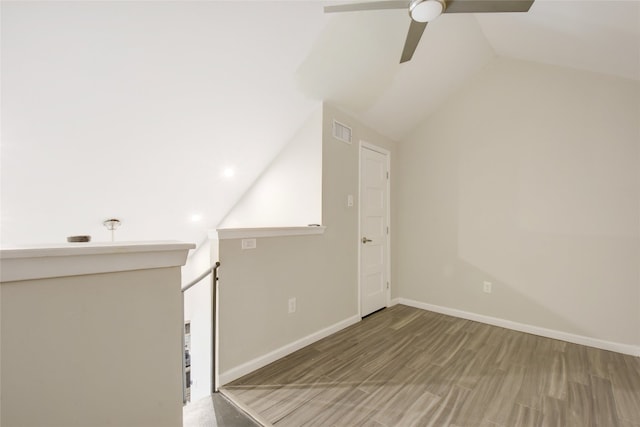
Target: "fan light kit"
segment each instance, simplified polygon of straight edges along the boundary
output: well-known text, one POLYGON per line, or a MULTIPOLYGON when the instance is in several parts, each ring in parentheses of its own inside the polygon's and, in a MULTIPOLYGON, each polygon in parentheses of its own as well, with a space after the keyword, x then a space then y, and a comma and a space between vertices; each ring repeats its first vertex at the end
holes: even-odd
POLYGON ((421 38, 428 23, 437 18, 443 13, 491 13, 514 12, 528 12, 535 0, 409 0, 380 0, 357 3, 351 3, 324 7, 325 13, 397 9, 408 9, 411 21, 400 61, 402 63, 411 60, 421 38))
POLYGON ((413 20, 419 22, 430 22, 440 16, 446 8, 446 4, 444 0, 414 0, 410 3, 409 14, 413 20))

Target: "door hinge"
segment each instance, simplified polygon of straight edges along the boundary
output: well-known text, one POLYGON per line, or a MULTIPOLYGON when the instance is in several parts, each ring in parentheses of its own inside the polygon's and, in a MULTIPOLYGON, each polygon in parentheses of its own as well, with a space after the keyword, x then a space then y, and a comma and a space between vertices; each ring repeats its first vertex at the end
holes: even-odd
POLYGON ((386 229, 386 233, 388 236, 389 232, 389 228, 387 225, 386 229))
POLYGON ((386 284, 387 285, 387 289, 391 288, 390 287, 390 285, 388 281, 386 284))
POLYGON ((387 170, 386 175, 387 181, 389 178, 389 173, 387 170))

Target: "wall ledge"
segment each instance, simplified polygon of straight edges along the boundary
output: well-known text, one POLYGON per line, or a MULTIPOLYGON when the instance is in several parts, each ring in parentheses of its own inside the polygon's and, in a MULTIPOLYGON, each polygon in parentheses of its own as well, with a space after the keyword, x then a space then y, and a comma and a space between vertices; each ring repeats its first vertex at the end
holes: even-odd
POLYGON ((291 236, 312 235, 317 235, 324 234, 327 226, 300 226, 298 227, 273 227, 251 228, 225 228, 214 230, 210 230, 209 235, 209 239, 218 239, 222 240, 229 239, 255 238, 291 236))
POLYGON ((0 250, 0 282, 6 282, 115 272, 181 266, 185 264, 189 249, 195 249, 195 244, 170 241, 154 241, 150 242, 116 242, 94 243, 73 243, 44 246, 36 246, 20 248, 9 248, 0 250))

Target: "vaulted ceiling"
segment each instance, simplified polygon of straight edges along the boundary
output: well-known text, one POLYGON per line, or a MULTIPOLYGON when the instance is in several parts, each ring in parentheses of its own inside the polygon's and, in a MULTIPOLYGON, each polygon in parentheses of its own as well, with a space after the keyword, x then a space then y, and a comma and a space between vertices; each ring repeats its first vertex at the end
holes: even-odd
POLYGON ((295 1, 61 2, 2 1, 2 144, 1 148, 2 244, 6 246, 64 241, 67 235, 90 234, 98 241, 110 239, 101 221, 112 216, 124 220, 117 240, 175 239, 199 242, 213 229, 304 121, 325 100, 333 102, 382 133, 400 141, 497 55, 590 71, 640 81, 640 3, 633 1, 566 1, 536 0, 528 14, 472 15, 446 14, 429 25, 411 62, 398 64, 409 21, 406 11, 394 10, 325 15, 322 8, 329 2, 295 1))

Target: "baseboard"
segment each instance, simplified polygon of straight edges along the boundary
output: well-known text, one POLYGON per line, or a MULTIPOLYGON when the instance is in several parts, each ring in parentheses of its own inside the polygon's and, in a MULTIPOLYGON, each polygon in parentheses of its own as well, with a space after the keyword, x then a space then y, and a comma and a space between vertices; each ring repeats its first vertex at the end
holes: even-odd
POLYGON ((390 307, 395 305, 400 304, 400 298, 393 298, 395 299, 391 299, 389 306, 390 307))
POLYGON ((286 356, 302 348, 339 331, 360 321, 362 319, 356 315, 300 339, 277 349, 269 353, 249 361, 241 365, 228 370, 219 374, 219 382, 221 386, 229 383, 245 375, 286 356))
POLYGON ((635 356, 640 356, 640 346, 631 345, 607 341, 598 339, 545 328, 527 324, 520 323, 508 320, 441 306, 421 302, 403 298, 397 298, 396 304, 401 304, 425 310, 492 325, 527 333, 587 346, 635 356))

